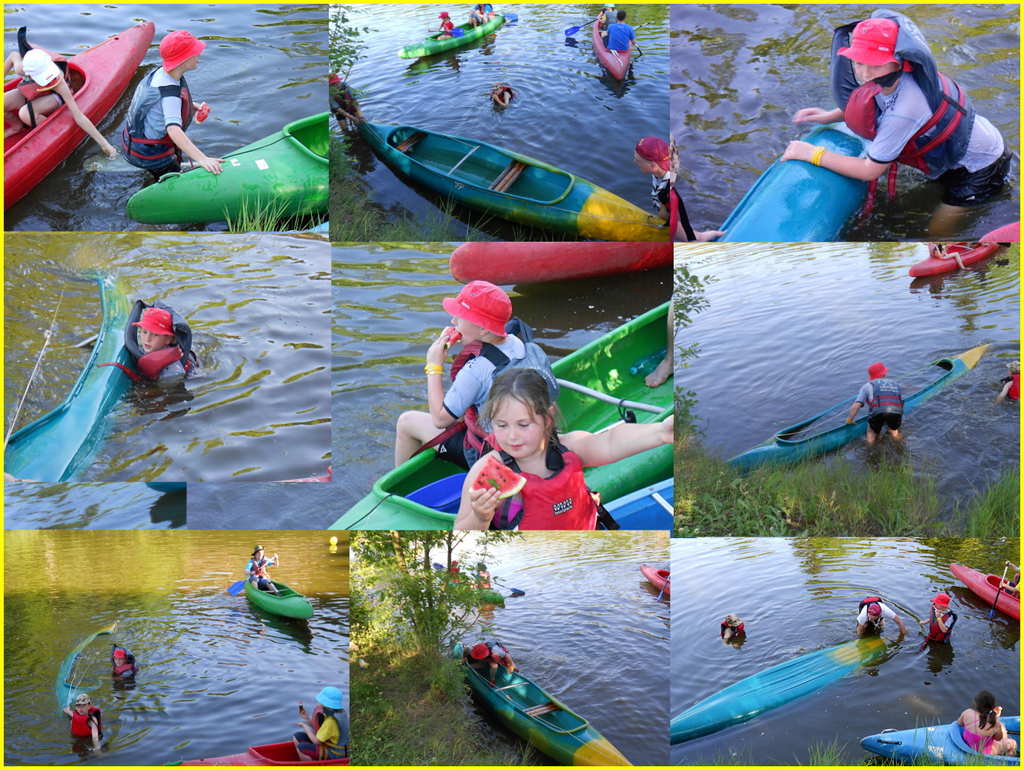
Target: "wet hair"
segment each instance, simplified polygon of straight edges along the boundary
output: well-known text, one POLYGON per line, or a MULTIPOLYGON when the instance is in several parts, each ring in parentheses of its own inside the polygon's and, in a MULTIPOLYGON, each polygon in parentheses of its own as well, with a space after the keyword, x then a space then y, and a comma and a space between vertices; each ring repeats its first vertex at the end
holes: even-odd
POLYGON ((1020 374, 1020 360, 1014 360, 1007 364, 1009 372, 1012 374, 1020 374))
POLYGON ((993 694, 985 689, 977 693, 973 700, 974 709, 979 713, 979 727, 983 728, 996 726, 996 715, 994 710, 996 706, 996 700, 993 694))
POLYGON ((512 398, 525 405, 534 416, 541 416, 547 424, 548 432, 552 435, 556 434, 558 416, 557 407, 552 400, 547 380, 538 370, 529 368, 512 368, 504 371, 494 378, 483 412, 483 417, 487 423, 492 423, 498 409, 508 398, 512 398))

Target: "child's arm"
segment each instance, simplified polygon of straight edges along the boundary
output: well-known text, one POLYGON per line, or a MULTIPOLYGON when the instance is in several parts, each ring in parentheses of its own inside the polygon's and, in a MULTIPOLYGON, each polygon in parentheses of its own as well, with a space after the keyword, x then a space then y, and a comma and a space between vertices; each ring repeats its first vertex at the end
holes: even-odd
POLYGON ((591 433, 584 431, 574 431, 561 437, 562 443, 580 457, 585 468, 608 464, 663 445, 672 443, 674 439, 674 416, 670 415, 658 423, 637 424, 621 423, 610 429, 599 433, 591 433))
POLYGON ((1012 380, 1004 385, 1001 391, 998 395, 995 402, 998 403, 1003 403, 1006 399, 1008 395, 1010 389, 1012 385, 1012 380))
POLYGON ((21 62, 22 58, 19 51, 13 51, 5 58, 4 71, 4 75, 15 73, 20 75, 23 74, 21 67, 21 62))
POLYGON ((472 490, 472 485, 480 471, 488 454, 479 459, 472 467, 467 474, 463 487, 459 510, 454 525, 455 530, 486 530, 489 526, 499 502, 499 490, 495 488, 483 490, 472 490))
MULTIPOLYGON (((818 158, 819 165, 843 176, 867 182, 873 181, 885 173, 891 164, 887 163, 879 163, 868 158, 853 157, 831 151, 823 151, 818 158)), ((781 158, 782 161, 797 160, 811 162, 819 147, 808 142, 796 140, 789 143, 781 158)))
POLYGON ((117 150, 103 137, 90 119, 80 109, 65 79, 55 90, 63 99, 69 110, 76 124, 99 145, 104 154, 111 158, 117 157, 117 150))
POLYGON ((820 108, 812 107, 810 108, 802 108, 795 113, 792 120, 794 124, 805 123, 815 123, 824 124, 837 122, 843 119, 843 111, 838 108, 831 110, 825 110, 820 108))
POLYGON ((181 126, 172 124, 167 127, 167 135, 180 150, 204 169, 213 174, 219 174, 222 170, 221 165, 222 159, 209 157, 197 148, 187 136, 181 126))
POLYGON ((456 422, 456 418, 444 407, 444 400, 445 394, 443 386, 443 369, 447 346, 451 330, 446 326, 426 351, 425 362, 427 367, 437 367, 441 369, 441 373, 426 374, 428 410, 435 427, 442 429, 447 427, 456 422))
POLYGON ((73 712, 71 708, 69 707, 64 707, 62 710, 64 714, 68 716, 69 717, 73 716, 73 712))
POLYGON ((848 413, 846 421, 847 424, 852 424, 858 412, 863 405, 860 401, 854 401, 848 413))

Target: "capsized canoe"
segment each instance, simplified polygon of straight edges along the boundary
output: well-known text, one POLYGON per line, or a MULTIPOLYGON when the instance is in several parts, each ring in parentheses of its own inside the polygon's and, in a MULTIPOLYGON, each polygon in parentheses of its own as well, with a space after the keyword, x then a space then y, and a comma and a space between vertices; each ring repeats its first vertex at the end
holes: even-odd
POLYGON ((466 243, 455 249, 450 258, 449 269, 455 279, 464 283, 474 280, 484 280, 501 285, 521 284, 578 279, 641 271, 671 266, 673 257, 672 243, 645 242, 635 243, 609 242, 496 242, 480 241, 466 243))
POLYGON ((166 494, 186 491, 187 486, 186 482, 145 482, 146 486, 163 494, 166 494))
MULTIPOLYGON (((946 244, 946 250, 948 254, 958 253, 964 265, 968 266, 992 256, 1001 248, 998 242, 979 243, 972 246, 965 243, 956 243, 946 244)), ((952 272, 961 268, 955 258, 943 259, 937 259, 930 257, 911 266, 909 270, 909 276, 919 277, 952 272)))
POLYGON ((983 235, 979 240, 985 242, 997 242, 1006 243, 1019 242, 1020 238, 1020 221, 1002 226, 983 235))
POLYGON ((600 64, 617 80, 623 80, 628 72, 631 61, 631 51, 613 51, 608 49, 600 32, 599 25, 596 21, 592 25, 592 42, 594 51, 600 64))
POLYGON ((306 766, 349 765, 349 758, 322 760, 300 760, 295 751, 294 744, 289 741, 249 747, 246 752, 227 756, 186 760, 180 763, 183 766, 271 766, 275 765, 306 766))
POLYGON ((429 36, 420 43, 403 47, 398 52, 399 58, 413 59, 447 52, 468 45, 497 30, 505 23, 505 17, 497 13, 493 18, 481 25, 475 26, 465 23, 457 26, 456 30, 461 30, 462 34, 439 40, 439 33, 429 36))
POLYGON ((623 530, 671 530, 673 526, 674 479, 668 478, 609 502, 605 504, 608 511, 623 530))
POLYGON ((329 145, 328 112, 289 122, 281 130, 225 155, 221 174, 213 174, 201 168, 165 174, 155 183, 136 192, 128 201, 127 212, 132 219, 146 224, 167 224, 223 221, 270 210, 276 218, 320 214, 327 212, 329 176, 328 159, 329 145))
POLYGON ((536 159, 480 141, 409 126, 387 125, 360 122, 358 126, 361 134, 379 158, 398 174, 424 186, 441 196, 514 222, 592 239, 623 241, 668 241, 668 230, 664 220, 650 215, 631 203, 595 184, 536 159))
POLYGON ((62 710, 72 702, 76 694, 85 691, 73 675, 74 666, 82 652, 99 636, 112 634, 116 629, 116 622, 94 632, 83 639, 65 658, 60 667, 55 683, 55 694, 58 710, 62 710))
POLYGON ((255 606, 267 612, 281 616, 296 619, 307 619, 313 616, 313 609, 307 598, 292 589, 279 581, 272 581, 278 589, 278 594, 260 590, 251 582, 247 580, 244 587, 247 598, 255 606))
MULTIPOLYGON (((53 58, 68 62, 68 78, 78 107, 97 127, 117 102, 131 81, 154 35, 154 22, 145 22, 129 28, 98 45, 68 58, 57 56, 53 58)), ((66 106, 62 105, 35 129, 26 129, 4 140, 4 207, 10 208, 62 162, 87 136, 77 125, 66 106)), ((21 81, 20 77, 5 84, 5 92, 15 88, 21 81)))
MULTIPOLYGON (((756 181, 719 229, 726 233, 717 240, 739 242, 760 242, 833 241, 839 238, 845 224, 861 207, 866 197, 867 183, 842 176, 823 167, 806 162, 776 160, 756 181)), ((856 157, 864 156, 866 142, 848 130, 844 124, 814 127, 803 139, 839 154, 856 157)))
POLYGON ((657 589, 663 592, 666 597, 670 595, 671 586, 670 581, 670 570, 666 569, 661 569, 645 564, 641 564, 640 570, 646 580, 652 584, 657 589))
MULTIPOLYGON (((748 471, 762 465, 776 465, 792 463, 834 450, 859 437, 866 434, 867 415, 863 414, 851 425, 845 424, 846 408, 854 402, 851 398, 815 416, 784 429, 768 442, 732 458, 727 462, 743 471, 748 471), (823 423, 818 432, 807 434, 810 427, 829 414, 833 419, 823 423), (829 427, 837 420, 841 421, 837 427, 829 427)), ((934 380, 916 392, 904 398, 904 415, 922 404, 952 382, 975 367, 988 348, 987 344, 973 348, 958 355, 936 360, 932 365, 938 367, 934 380)))
POLYGON ((68 395, 57 408, 21 428, 12 435, 5 450, 5 472, 19 479, 57 482, 72 479, 78 471, 87 466, 105 435, 105 417, 132 385, 128 376, 116 366, 101 366, 109 361, 131 366, 130 357, 123 345, 123 331, 132 305, 123 288, 110 276, 99 276, 98 281, 102 311, 102 322, 91 354, 80 376, 68 395))
MULTIPOLYGON (((630 321, 554 363, 552 368, 557 377, 618 398, 646 403, 663 408, 659 414, 637 411, 636 420, 642 423, 659 421, 670 415, 674 406, 673 378, 654 389, 644 384, 645 371, 636 364, 665 349, 668 302, 630 321)), ((331 529, 452 529, 456 514, 438 510, 409 499, 409 495, 433 483, 462 472, 461 468, 439 458, 433 449, 417 455, 378 479, 369 493, 332 525, 331 529)), ((614 499, 664 479, 672 473, 673 446, 666 445, 615 463, 585 470, 588 485, 605 499, 614 499)), ((579 430, 597 432, 620 422, 619 408, 562 386, 558 400, 564 431, 579 430)))
MULTIPOLYGON (((495 676, 495 686, 468 664, 462 664, 464 675, 471 688, 486 708, 496 716, 501 723, 547 756, 564 765, 616 766, 632 764, 584 718, 575 713, 520 672, 509 673, 505 668, 499 666, 495 676)), ((452 653, 455 658, 462 658, 462 644, 456 644, 452 653)))
POLYGON ((1020 597, 998 591, 1001 579, 1001 575, 987 574, 962 565, 954 563, 950 565, 950 570, 956 578, 965 584, 970 591, 990 604, 997 599, 995 594, 999 593, 996 609, 1004 614, 1019 620, 1020 616, 1020 597))
MULTIPOLYGON (((1020 756, 1001 756, 978 753, 969 747, 963 739, 962 729, 957 723, 953 723, 913 729, 886 731, 860 739, 862 748, 875 754, 913 764, 944 765, 1020 765, 1020 756)), ((1001 716, 1000 720, 1019 742, 1020 716, 1001 716)))
POLYGON ((878 636, 871 636, 810 653, 771 667, 737 682, 692 706, 673 718, 670 725, 670 742, 676 744, 716 732, 732 725, 748 721, 767 711, 819 690, 864 666, 880 661, 886 653, 886 642, 878 636))

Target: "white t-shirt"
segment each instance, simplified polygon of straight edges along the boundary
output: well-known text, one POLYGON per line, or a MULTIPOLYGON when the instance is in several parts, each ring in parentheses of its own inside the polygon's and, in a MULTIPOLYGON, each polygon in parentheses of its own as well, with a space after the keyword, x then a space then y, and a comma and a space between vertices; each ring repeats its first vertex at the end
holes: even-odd
MULTIPOLYGON (((894 619, 897 617, 895 612, 882 602, 877 602, 881 610, 881 618, 886 619, 894 619)), ((860 611, 857 617, 858 624, 865 624, 868 620, 868 605, 866 604, 860 611)))

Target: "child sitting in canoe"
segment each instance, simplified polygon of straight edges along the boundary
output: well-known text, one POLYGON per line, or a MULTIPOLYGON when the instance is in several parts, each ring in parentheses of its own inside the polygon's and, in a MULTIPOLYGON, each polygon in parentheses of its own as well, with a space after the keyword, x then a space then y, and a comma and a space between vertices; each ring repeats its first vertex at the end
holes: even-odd
POLYGON ((883 428, 888 428, 890 436, 896 441, 902 441, 902 435, 900 430, 904 408, 901 388, 898 382, 887 377, 888 370, 882 362, 876 362, 868 367, 868 381, 861 388, 850 409, 846 420, 846 424, 852 424, 860 407, 868 406, 867 443, 873 445, 881 433, 883 428))
POLYGON ((206 44, 185 30, 177 30, 164 37, 159 46, 162 66, 145 76, 138 85, 131 101, 127 120, 122 132, 122 142, 126 158, 131 164, 149 171, 158 180, 163 174, 181 170, 183 152, 197 165, 214 174, 221 174, 223 160, 205 155, 185 134, 194 116, 195 108, 190 89, 185 78, 185 73, 196 69, 206 44))
POLYGON ((5 91, 4 98, 5 124, 5 138, 18 134, 26 129, 34 128, 62 105, 66 105, 74 121, 100 148, 104 154, 111 158, 117 157, 117 151, 100 133, 93 123, 80 109, 61 69, 47 52, 32 47, 22 56, 16 51, 12 51, 5 60, 5 77, 12 73, 24 76, 18 86, 5 91))
POLYGON ((633 159, 636 166, 652 177, 652 196, 654 207, 658 209, 659 216, 669 222, 673 241, 711 241, 724 234, 724 231, 693 231, 681 198, 673 185, 672 153, 669 144, 659 137, 649 136, 639 140, 635 146, 633 159))
POLYGON ((135 379, 144 379, 152 381, 161 381, 188 377, 197 369, 198 361, 192 348, 192 335, 188 323, 171 308, 159 302, 150 305, 138 299, 131 312, 125 335, 125 346, 132 358, 135 368, 134 373, 128 372, 135 379))
POLYGON ((886 619, 892 619, 897 625, 900 632, 900 638, 906 635, 906 628, 901 618, 877 596, 872 596, 864 599, 860 602, 857 618, 857 626, 856 631, 858 636, 873 635, 880 635, 884 630, 884 623, 886 619))
POLYGON ((965 709, 956 721, 963 729, 964 742, 973 750, 983 754, 1009 756, 1014 756, 1017 752, 1017 742, 1009 737, 1005 727, 999 718, 1002 712, 1002 707, 996 704, 996 700, 993 694, 986 690, 982 690, 975 696, 972 708, 965 709))
POLYGON ((395 465, 399 465, 422 449, 435 447, 441 458, 467 469, 490 447, 486 445, 487 430, 479 421, 478 413, 485 403, 496 374, 506 368, 532 368, 541 371, 553 394, 557 394, 557 384, 544 350, 531 340, 532 332, 527 325, 512 317, 512 305, 508 296, 500 287, 485 281, 473 281, 462 288, 457 297, 444 299, 443 307, 451 316, 452 326, 444 329, 426 351, 427 397, 429 412, 407 411, 400 416, 396 426, 395 465), (443 364, 449 347, 460 341, 463 348, 450 367, 452 385, 446 394, 442 386, 443 364))
POLYGON ((271 579, 269 573, 269 567, 280 565, 278 553, 269 559, 265 557, 264 548, 260 545, 256 545, 250 559, 246 566, 249 582, 255 585, 258 590, 274 593, 279 593, 277 587, 271 579))
POLYGON ((782 157, 782 161, 799 160, 822 166, 836 173, 873 184, 889 170, 889 189, 894 189, 897 164, 909 165, 942 185, 945 193, 928 229, 936 233, 950 232, 968 209, 991 199, 1006 189, 1012 155, 997 127, 975 111, 963 87, 941 73, 919 28, 902 13, 879 8, 867 20, 837 28, 833 41, 832 79, 834 97, 839 106, 830 110, 814 107, 801 109, 794 114, 792 122, 825 124, 844 121, 853 132, 869 140, 864 157, 850 157, 801 141, 790 142, 782 157))
POLYGON ((452 32, 455 26, 453 22, 450 19, 448 12, 441 12, 438 18, 442 20, 438 28, 440 33, 435 37, 438 39, 447 39, 453 36, 452 32))
POLYGON ((930 608, 928 618, 918 622, 923 627, 927 627, 926 642, 948 642, 957 619, 957 614, 949 610, 950 598, 948 594, 940 592, 933 598, 930 608))
POLYGON ((487 678, 491 685, 496 684, 496 674, 499 665, 503 666, 510 674, 518 669, 510 653, 506 647, 498 642, 480 642, 469 648, 464 648, 463 661, 481 673, 487 670, 487 678))
POLYGON ((598 523, 599 504, 586 485, 583 468, 608 464, 673 442, 673 416, 656 423, 640 424, 620 423, 598 434, 581 431, 559 434, 556 429, 557 407, 545 380, 535 369, 510 369, 495 378, 484 412, 484 420, 492 426, 491 444, 494 449, 475 463, 466 476, 454 529, 594 530, 598 523), (476 485, 477 478, 496 459, 526 481, 514 495, 492 483, 476 485))
POLYGON ((318 705, 311 716, 307 715, 304 704, 299 703, 300 726, 303 731, 294 733, 292 739, 296 749, 296 755, 304 761, 312 760, 319 761, 348 757, 349 739, 349 724, 346 711, 343 707, 343 697, 340 688, 328 686, 323 688, 316 698, 318 705))
POLYGON ((77 742, 91 742, 91 747, 96 751, 101 750, 102 728, 102 717, 100 709, 92 704, 90 696, 85 693, 79 693, 75 699, 74 707, 64 707, 62 712, 70 718, 70 732, 77 742))
POLYGON ((1008 399, 1015 401, 1019 400, 1020 390, 1020 360, 1015 360, 1007 363, 1008 373, 1009 376, 1001 380, 1002 388, 996 399, 996 403, 1002 403, 1008 399))
POLYGON ((1004 567, 1013 569, 1015 574, 1009 581, 1001 578, 1000 583, 1000 588, 1005 593, 1011 596, 1019 597, 1020 567, 1007 560, 1004 567))
POLYGON ((492 4, 476 4, 471 11, 469 21, 472 26, 479 26, 484 24, 494 18, 495 14, 492 4))

